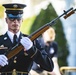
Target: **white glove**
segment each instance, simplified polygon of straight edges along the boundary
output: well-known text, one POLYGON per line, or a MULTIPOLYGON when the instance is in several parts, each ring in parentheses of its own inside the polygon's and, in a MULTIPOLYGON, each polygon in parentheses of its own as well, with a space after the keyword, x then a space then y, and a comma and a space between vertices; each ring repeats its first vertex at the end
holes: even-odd
POLYGON ((25 50, 29 50, 33 45, 32 41, 27 37, 22 37, 21 41, 19 42, 24 46, 25 50))
POLYGON ((0 64, 2 67, 6 65, 8 65, 8 60, 6 56, 4 55, 0 55, 0 64))

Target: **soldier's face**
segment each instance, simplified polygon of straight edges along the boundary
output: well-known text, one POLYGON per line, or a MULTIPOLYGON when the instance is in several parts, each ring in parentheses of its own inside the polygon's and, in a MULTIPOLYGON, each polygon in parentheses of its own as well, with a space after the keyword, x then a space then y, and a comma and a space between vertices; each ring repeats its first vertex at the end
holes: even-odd
POLYGON ((12 19, 6 18, 6 21, 8 25, 8 30, 14 32, 18 32, 20 29, 21 24, 23 20, 22 18, 20 19, 12 19))

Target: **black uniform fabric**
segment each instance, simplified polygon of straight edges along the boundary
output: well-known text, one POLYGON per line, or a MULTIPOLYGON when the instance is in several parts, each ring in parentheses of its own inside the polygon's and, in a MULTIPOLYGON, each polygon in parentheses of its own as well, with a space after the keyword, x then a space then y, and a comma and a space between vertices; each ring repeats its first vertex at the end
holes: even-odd
MULTIPOLYGON (((25 55, 24 50, 20 50, 22 51, 20 52, 15 56, 12 58, 8 60, 9 64, 5 66, 0 69, 0 72, 4 72, 11 71, 14 69, 18 70, 16 71, 29 72, 30 71, 33 61, 34 61, 38 64, 40 64, 41 68, 42 68, 48 71, 52 71, 54 66, 53 67, 53 62, 52 61, 48 56, 44 50, 41 50, 35 47, 37 46, 35 45, 29 50, 25 52, 29 55, 25 55), (36 53, 32 58, 30 57, 35 53, 36 53), (16 60, 16 63, 13 61, 16 60), (37 49, 37 53, 36 51, 37 49)), ((3 46, 8 48, 7 50, 5 49, 6 50, 2 49, 2 51, 0 48, 0 54, 5 54, 8 50, 9 48, 10 50, 13 46, 13 44, 10 39, 8 35, 7 34, 6 32, 4 35, 0 36, 0 46, 3 46)), ((21 33, 19 38, 18 41, 19 42, 23 35, 24 36, 28 36, 21 33)))
POLYGON ((12 3, 8 4, 4 4, 1 6, 5 7, 6 10, 5 11, 6 14, 9 19, 21 19, 23 14, 23 9, 27 6, 25 4, 15 3, 12 3))
POLYGON ((23 10, 22 9, 24 9, 27 6, 25 4, 20 4, 21 3, 3 4, 3 6, 6 8, 6 11, 5 11, 7 14, 10 14, 11 13, 11 14, 23 14, 23 10), (12 8, 14 8, 12 9, 12 8), (14 10, 13 9, 14 9, 14 10), (18 10, 17 10, 18 9, 18 10), (19 10, 20 9, 20 10, 19 10))
MULTIPOLYGON (((57 42, 53 41, 54 42, 48 42, 48 45, 45 44, 43 38, 38 38, 36 42, 38 44, 39 41, 40 44, 38 45, 36 46, 42 49, 44 49, 44 52, 45 50, 47 54, 50 58, 54 57, 57 57, 58 55, 57 51, 58 53, 58 46, 57 42), (40 45, 41 44, 41 48, 40 45)), ((42 71, 44 70, 40 67, 34 62, 33 63, 32 69, 38 73, 44 72, 42 71)))
MULTIPOLYGON (((41 45, 41 47, 38 48, 41 48, 45 50, 47 54, 49 55, 49 57, 57 57, 58 56, 58 45, 56 41, 52 41, 52 42, 49 41, 47 42, 48 45, 45 44, 43 38, 38 38, 37 41, 41 44, 39 46, 41 45)), ((37 47, 38 47, 38 46, 37 47)))
POLYGON ((17 44, 18 40, 17 39, 17 35, 15 34, 13 38, 13 45, 15 46, 17 44))

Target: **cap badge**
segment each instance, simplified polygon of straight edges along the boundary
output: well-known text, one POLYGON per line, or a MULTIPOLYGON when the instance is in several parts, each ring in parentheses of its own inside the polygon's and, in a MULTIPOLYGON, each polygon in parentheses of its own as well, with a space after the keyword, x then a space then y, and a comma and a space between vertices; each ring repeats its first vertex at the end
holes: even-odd
POLYGON ((15 8, 17 8, 19 6, 15 4, 15 5, 12 6, 15 8))

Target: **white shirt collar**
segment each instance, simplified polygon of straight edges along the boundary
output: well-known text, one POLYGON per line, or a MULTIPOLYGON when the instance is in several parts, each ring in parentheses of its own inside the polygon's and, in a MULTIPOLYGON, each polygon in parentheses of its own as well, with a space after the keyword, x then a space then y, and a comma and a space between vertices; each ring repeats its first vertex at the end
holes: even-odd
MULTIPOLYGON (((11 41, 13 42, 13 39, 14 33, 10 32, 12 31, 7 31, 7 33, 11 41)), ((17 37, 18 38, 19 38, 20 32, 20 31, 16 33, 17 37)))

